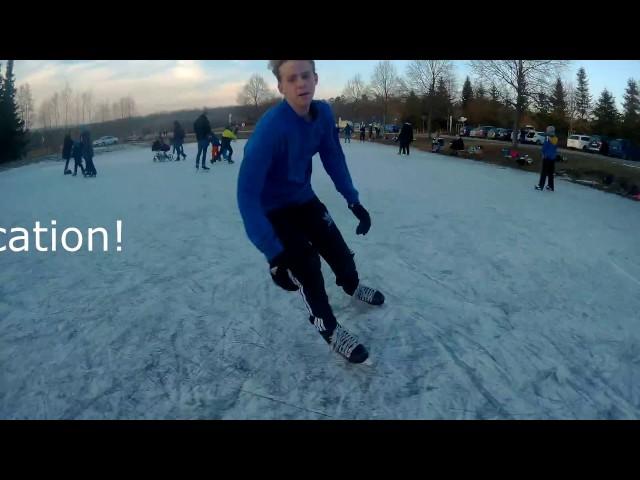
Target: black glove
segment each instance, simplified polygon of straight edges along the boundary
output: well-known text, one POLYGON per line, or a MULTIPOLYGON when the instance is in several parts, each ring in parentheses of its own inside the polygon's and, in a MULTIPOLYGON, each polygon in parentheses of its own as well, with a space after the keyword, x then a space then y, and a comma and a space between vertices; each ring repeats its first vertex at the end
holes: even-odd
POLYGON ((371 221, 368 211, 359 203, 349 205, 349 207, 353 213, 358 219, 360 222, 356 229, 356 234, 359 235, 361 234, 364 235, 368 232, 371 227, 371 221))
POLYGON ((287 291, 297 291, 298 287, 292 280, 289 275, 289 271, 287 265, 287 256, 285 250, 275 257, 269 262, 271 277, 275 284, 287 291))

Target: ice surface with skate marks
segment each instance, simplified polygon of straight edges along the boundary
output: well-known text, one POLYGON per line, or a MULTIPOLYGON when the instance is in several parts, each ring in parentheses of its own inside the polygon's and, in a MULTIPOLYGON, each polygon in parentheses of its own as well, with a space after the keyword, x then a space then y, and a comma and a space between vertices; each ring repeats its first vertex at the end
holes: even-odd
POLYGON ((429 419, 640 418, 640 210, 637 202, 558 180, 555 193, 533 190, 538 175, 414 150, 409 157, 397 155, 397 148, 354 141, 344 147, 353 180, 373 221, 368 236, 355 236, 357 222, 316 158, 312 184, 353 251, 362 281, 385 294, 383 307, 371 307, 347 296, 336 284, 330 269, 323 263, 327 291, 339 322, 360 338, 371 354, 371 365, 352 365, 330 350, 311 325, 299 294, 282 291, 271 282, 266 261, 247 239, 236 204, 236 183, 244 141, 234 142, 234 165, 215 163, 209 172, 195 172, 195 144, 186 145, 187 161, 153 163, 150 148, 130 148, 96 155, 97 179, 64 176, 62 163, 46 162, 0 172, 0 225, 6 228, 56 220, 59 228, 73 226, 82 229, 123 221, 122 252, 0 252, 0 418, 9 419, 174 419, 429 419))

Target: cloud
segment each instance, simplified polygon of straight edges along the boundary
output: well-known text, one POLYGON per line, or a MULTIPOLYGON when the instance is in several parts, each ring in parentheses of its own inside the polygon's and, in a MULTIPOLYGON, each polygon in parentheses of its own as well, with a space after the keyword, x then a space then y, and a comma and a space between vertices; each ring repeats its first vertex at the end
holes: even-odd
POLYGON ((235 103, 235 89, 239 88, 237 80, 220 82, 224 77, 224 69, 213 70, 205 68, 202 61, 187 60, 169 61, 147 60, 123 61, 17 61, 15 71, 18 84, 28 82, 31 86, 36 105, 64 88, 66 81, 75 92, 92 90, 96 102, 107 100, 111 102, 123 96, 131 95, 136 102, 138 111, 143 114, 161 110, 187 108, 204 105, 213 106, 220 104, 226 105, 235 103), (220 88, 213 96, 210 91, 220 88), (217 103, 212 104, 211 99, 217 103))

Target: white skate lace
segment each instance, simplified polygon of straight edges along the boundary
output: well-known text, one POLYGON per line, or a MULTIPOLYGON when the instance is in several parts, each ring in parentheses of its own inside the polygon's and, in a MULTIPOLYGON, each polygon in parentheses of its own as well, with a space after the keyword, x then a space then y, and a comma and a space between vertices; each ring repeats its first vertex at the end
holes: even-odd
POLYGON ((364 302, 371 303, 376 290, 372 288, 363 285, 359 285, 355 293, 356 298, 357 298, 364 302))
POLYGON ((331 337, 331 346, 333 350, 349 359, 352 352, 359 344, 357 337, 356 337, 345 329, 338 323, 331 337))

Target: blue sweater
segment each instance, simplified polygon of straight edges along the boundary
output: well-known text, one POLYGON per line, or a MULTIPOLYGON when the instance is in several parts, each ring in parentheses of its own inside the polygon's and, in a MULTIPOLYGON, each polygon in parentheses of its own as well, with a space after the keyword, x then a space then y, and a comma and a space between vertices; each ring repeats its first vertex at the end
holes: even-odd
POLYGON ((555 135, 553 136, 548 136, 546 137, 542 147, 542 154, 544 159, 555 160, 557 155, 557 147, 558 139, 555 135))
POLYGON ((275 209, 307 202, 315 196, 311 186, 312 157, 319 152, 322 164, 338 190, 349 204, 358 203, 358 193, 354 187, 338 137, 331 107, 325 102, 313 101, 310 110, 313 120, 308 122, 291 108, 288 102, 284 100, 264 114, 256 126, 255 130, 245 146, 243 159, 239 172, 237 194, 237 201, 247 234, 252 243, 270 260, 284 250, 266 214, 275 209))

